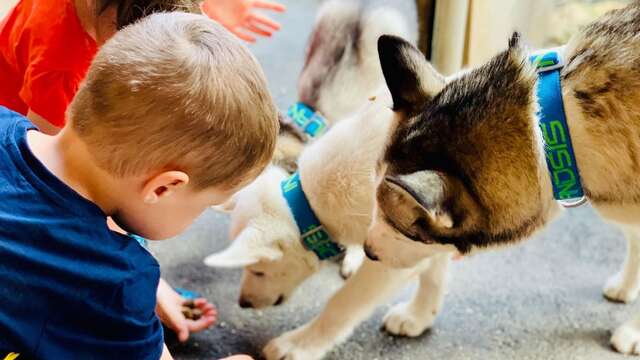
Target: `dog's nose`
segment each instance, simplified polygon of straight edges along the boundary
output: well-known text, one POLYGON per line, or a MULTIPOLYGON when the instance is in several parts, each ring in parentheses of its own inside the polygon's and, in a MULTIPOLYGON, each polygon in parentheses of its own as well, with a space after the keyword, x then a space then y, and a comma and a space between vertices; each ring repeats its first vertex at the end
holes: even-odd
POLYGON ((241 297, 239 300, 239 306, 242 308, 253 308, 253 304, 249 301, 241 297))
POLYGON ((364 249, 364 251, 366 255, 370 260, 374 261, 378 261, 379 259, 377 255, 375 253, 369 246, 365 244, 364 249))
POLYGON ((274 304, 274 306, 276 306, 281 305, 284 301, 285 300, 284 295, 280 295, 274 304))

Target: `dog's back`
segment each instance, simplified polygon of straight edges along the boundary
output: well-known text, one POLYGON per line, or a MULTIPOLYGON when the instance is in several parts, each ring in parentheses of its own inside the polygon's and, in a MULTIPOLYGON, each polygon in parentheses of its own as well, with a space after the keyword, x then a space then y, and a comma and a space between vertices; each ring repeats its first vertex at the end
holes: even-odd
MULTIPOLYGON (((304 66, 299 77, 298 88, 298 100, 319 112, 330 126, 354 112, 383 85, 384 81, 377 52, 377 40, 383 33, 399 36, 413 43, 417 35, 417 21, 414 0, 330 0, 323 4, 318 14, 307 47, 304 66)), ((275 164, 292 173, 297 169, 297 160, 307 141, 305 134, 294 126, 289 118, 281 117, 281 132, 274 160, 275 164)))
POLYGON ((578 164, 590 164, 580 168, 589 199, 595 203, 619 204, 640 201, 640 183, 636 180, 640 170, 640 1, 634 1, 631 5, 623 9, 613 11, 588 26, 570 41, 566 48, 567 64, 562 73, 562 81, 565 92, 565 105, 570 116, 568 120, 576 150, 578 164), (603 167, 617 170, 604 179, 601 171, 603 167))
POLYGON ((414 43, 417 35, 417 21, 414 0, 332 0, 326 2, 321 8, 308 44, 304 67, 300 76, 298 86, 299 100, 319 111, 332 123, 353 112, 370 96, 374 94, 384 82, 377 53, 377 39, 384 34, 396 35, 414 43))

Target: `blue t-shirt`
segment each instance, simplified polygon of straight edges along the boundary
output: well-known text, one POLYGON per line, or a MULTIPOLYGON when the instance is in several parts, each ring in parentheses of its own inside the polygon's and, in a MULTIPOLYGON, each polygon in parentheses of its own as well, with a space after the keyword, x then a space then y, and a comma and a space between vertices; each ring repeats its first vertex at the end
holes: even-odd
POLYGON ((160 359, 163 347, 162 327, 154 311, 157 285, 159 280, 159 266, 155 259, 133 239, 110 231, 106 224, 106 217, 100 208, 77 193, 48 171, 29 149, 25 133, 35 127, 23 116, 0 107, 0 360, 10 353, 20 353, 19 358, 56 359, 160 359))

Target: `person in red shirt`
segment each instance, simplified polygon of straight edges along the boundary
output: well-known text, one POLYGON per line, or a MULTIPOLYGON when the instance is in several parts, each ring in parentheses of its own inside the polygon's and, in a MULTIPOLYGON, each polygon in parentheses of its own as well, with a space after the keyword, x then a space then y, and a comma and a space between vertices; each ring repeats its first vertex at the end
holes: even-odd
POLYGON ((24 0, 19 2, 0 24, 0 91, 0 105, 25 115, 45 133, 54 134, 64 125, 64 112, 77 90, 97 49, 96 39, 85 30, 77 14, 73 0, 50 1, 24 0))
MULTIPOLYGON (((187 0, 19 0, 17 4, 0 23, 0 105, 25 115, 44 133, 56 134, 65 123, 65 111, 78 89, 98 48, 119 29, 153 12, 182 9, 189 4, 187 0)), ((199 5, 203 13, 218 21, 238 37, 250 42, 256 41, 254 35, 270 36, 279 28, 279 24, 262 15, 252 12, 257 7, 281 12, 285 10, 281 4, 258 0, 206 0, 199 5)), ((161 320, 176 332, 180 341, 186 341, 190 332, 203 330, 215 322, 216 314, 215 308, 204 299, 195 299, 195 306, 201 309, 204 316, 197 321, 185 319, 181 311, 185 299, 161 279, 158 290, 157 312, 161 320)), ((111 223, 112 230, 118 230, 117 225, 111 223)))
MULTIPOLYGON (((56 134, 64 124, 66 109, 77 90, 99 45, 103 43, 117 30, 154 11, 175 10, 189 5, 186 0, 21 0, 0 24, 0 104, 25 115, 46 134, 56 134)), ((239 37, 250 42, 256 41, 252 34, 271 36, 280 26, 268 18, 252 11, 255 7, 283 12, 284 8, 281 4, 257 0, 207 0, 201 4, 202 11, 222 24, 239 37)))

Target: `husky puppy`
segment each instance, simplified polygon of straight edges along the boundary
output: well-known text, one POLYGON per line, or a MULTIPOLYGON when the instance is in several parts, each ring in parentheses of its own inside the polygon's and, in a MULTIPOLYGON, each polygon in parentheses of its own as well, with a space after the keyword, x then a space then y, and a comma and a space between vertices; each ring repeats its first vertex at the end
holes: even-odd
MULTIPOLYGON (((560 207, 554 199, 550 175, 544 155, 564 132, 539 128, 537 87, 540 81, 515 33, 509 42, 509 48, 485 64, 447 83, 411 44, 395 37, 382 37, 379 41, 380 58, 388 86, 392 94, 395 114, 390 137, 378 171, 377 207, 366 245, 367 256, 393 266, 409 267, 431 256, 449 252, 469 253, 477 249, 494 248, 520 241, 539 229, 559 213, 560 207)), ((628 253, 622 270, 609 279, 604 288, 605 297, 615 301, 630 302, 637 298, 640 286, 640 3, 635 1, 625 9, 610 12, 573 37, 565 49, 566 66, 560 71, 562 97, 572 143, 585 195, 604 218, 620 226, 628 240, 628 253)), ((618 352, 640 354, 640 316, 621 325, 613 334, 610 342, 618 352)))
MULTIPOLYGON (((414 43, 417 36, 417 23, 415 6, 411 0, 331 0, 325 2, 320 9, 308 42, 303 69, 299 77, 298 86, 299 102, 316 111, 324 120, 328 127, 357 110, 384 84, 384 79, 380 66, 377 50, 377 39, 384 34, 396 35, 414 43)), ((288 116, 280 114, 280 132, 276 149, 272 163, 291 173, 296 171, 298 158, 305 146, 312 138, 288 116)), ((348 248, 340 270, 342 277, 347 279, 360 265, 364 257, 361 246, 348 248)))
MULTIPOLYGON (((376 164, 387 140, 393 117, 390 96, 380 96, 361 111, 337 124, 322 137, 308 146, 300 156, 299 171, 302 186, 311 207, 333 240, 344 246, 362 246, 370 224, 374 202, 376 164)), ((280 188, 281 183, 288 175, 278 167, 271 167, 253 183, 234 196, 231 231, 236 238, 225 251, 207 257, 204 262, 210 266, 245 266, 241 288, 240 306, 257 308, 281 303, 286 300, 300 283, 319 269, 322 263, 314 253, 305 249, 301 241, 301 234, 280 188)), ((267 359, 318 359, 347 337, 357 325, 368 317, 373 310, 411 280, 419 278, 420 287, 412 300, 392 308, 384 320, 386 329, 391 333, 408 336, 417 336, 432 325, 443 299, 450 254, 442 254, 408 269, 393 269, 377 262, 366 260, 362 265, 332 297, 321 314, 309 323, 270 342, 263 351, 267 359)))
MULTIPOLYGON (((396 35, 414 43, 417 36, 417 23, 415 7, 412 0, 332 0, 324 3, 320 9, 308 42, 304 64, 298 83, 298 100, 322 116, 328 127, 356 110, 383 85, 384 81, 377 52, 377 39, 384 34, 396 35)), ((298 157, 310 137, 286 116, 281 116, 281 132, 273 162, 291 172, 295 171, 298 157)))

